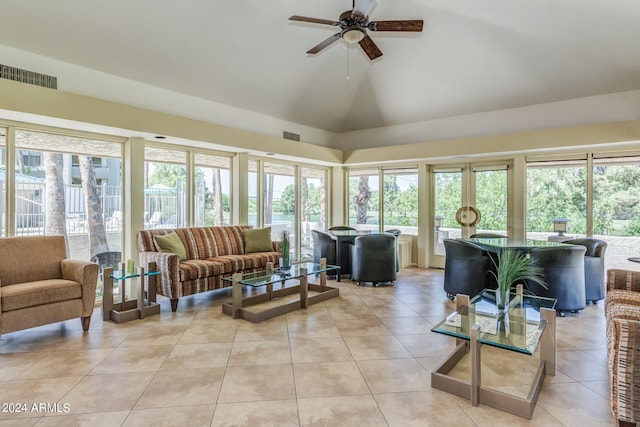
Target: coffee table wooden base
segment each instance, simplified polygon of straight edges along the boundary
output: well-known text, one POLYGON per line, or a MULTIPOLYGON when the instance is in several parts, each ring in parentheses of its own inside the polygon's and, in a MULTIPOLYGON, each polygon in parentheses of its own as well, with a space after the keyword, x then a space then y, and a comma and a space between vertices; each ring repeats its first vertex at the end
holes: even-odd
POLYGON ((239 283, 234 283, 232 293, 235 297, 235 309, 233 302, 223 304, 222 309, 223 313, 255 323, 257 323, 300 309, 305 309, 310 306, 330 299, 339 296, 339 289, 324 285, 318 284, 310 284, 306 282, 306 277, 300 277, 300 282, 305 282, 298 285, 276 290, 272 290, 272 285, 267 285, 267 292, 259 295, 241 298, 243 285, 239 283), (284 304, 259 310, 257 305, 268 302, 274 299, 297 293, 300 293, 300 299, 284 304), (316 293, 310 296, 308 291, 312 291, 316 293))

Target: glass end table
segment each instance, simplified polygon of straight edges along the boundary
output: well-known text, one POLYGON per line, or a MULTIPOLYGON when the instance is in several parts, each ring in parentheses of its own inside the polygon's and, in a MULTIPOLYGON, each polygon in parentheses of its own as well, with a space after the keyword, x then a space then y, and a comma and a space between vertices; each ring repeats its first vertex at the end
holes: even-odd
POLYGON ((522 285, 518 285, 515 292, 511 292, 511 300, 506 310, 500 312, 495 303, 495 290, 485 290, 472 298, 466 295, 456 295, 456 310, 442 321, 432 328, 432 332, 448 335, 456 338, 457 347, 431 373, 432 387, 451 393, 470 400, 473 406, 477 406, 481 403, 531 420, 531 418, 545 375, 555 375, 556 355, 556 324, 555 299, 523 294, 522 285), (481 386, 481 348, 483 344, 533 356, 539 345, 539 354, 540 362, 527 397, 523 398, 481 386), (447 375, 466 354, 470 352, 471 377, 468 383, 447 375))
POLYGON ((248 273, 237 273, 230 277, 226 277, 222 280, 232 285, 232 302, 223 304, 222 309, 223 313, 230 315, 234 318, 241 318, 256 323, 299 309, 305 309, 309 306, 339 296, 339 289, 326 285, 327 273, 334 270, 340 270, 339 266, 326 264, 326 259, 322 258, 320 263, 305 262, 293 263, 289 269, 276 268, 269 261, 265 270, 248 273), (254 288, 265 287, 267 292, 252 296, 243 296, 243 290, 246 286, 254 288), (279 304, 269 304, 274 300, 298 293, 299 299, 279 304), (309 283, 309 276, 314 276, 319 279, 319 283, 309 283), (279 283, 283 286, 279 289, 273 289, 273 285, 279 283), (298 283, 292 286, 286 286, 294 281, 298 283))
POLYGON ((102 272, 103 278, 103 301, 102 308, 104 321, 111 320, 117 323, 121 323, 137 319, 143 319, 148 316, 160 313, 160 304, 156 302, 157 278, 161 271, 157 271, 156 262, 148 263, 147 269, 139 267, 136 272, 127 272, 123 263, 120 270, 115 271, 110 267, 105 267, 102 272), (133 279, 139 279, 137 294, 137 299, 133 300, 126 300, 126 283, 133 279), (114 282, 119 285, 119 303, 114 302, 114 282))

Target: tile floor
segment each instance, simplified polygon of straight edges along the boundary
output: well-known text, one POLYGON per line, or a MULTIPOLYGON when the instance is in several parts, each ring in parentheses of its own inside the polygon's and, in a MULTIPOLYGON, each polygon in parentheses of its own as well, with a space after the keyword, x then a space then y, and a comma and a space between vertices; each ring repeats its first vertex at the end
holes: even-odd
MULTIPOLYGON (((603 305, 589 306, 578 315, 558 319, 557 375, 546 379, 531 421, 483 406, 473 407, 468 401, 430 388, 430 370, 453 348, 455 339, 430 332, 431 327, 454 309, 442 290, 443 272, 436 270, 404 269, 394 287, 358 287, 350 280, 330 284, 340 287, 340 297, 256 325, 221 314, 221 303, 231 299, 228 289, 181 299, 178 313, 171 313, 167 299, 162 299, 162 314, 123 324, 102 321, 97 309, 88 335, 82 333, 79 319, 1 336, 0 349, 0 426, 279 426, 519 426, 615 426, 610 410, 603 305)), ((513 353, 501 350, 489 352, 495 370, 512 370, 517 361, 513 353)))

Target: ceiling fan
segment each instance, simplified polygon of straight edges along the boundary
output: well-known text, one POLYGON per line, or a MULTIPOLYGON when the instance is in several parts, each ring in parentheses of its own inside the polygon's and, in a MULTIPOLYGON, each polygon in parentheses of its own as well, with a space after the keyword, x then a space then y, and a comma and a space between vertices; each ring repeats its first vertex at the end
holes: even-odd
POLYGON ((295 15, 290 17, 289 20, 303 22, 322 24, 340 27, 340 31, 307 51, 308 54, 316 54, 328 47, 341 38, 350 43, 358 43, 370 59, 373 60, 383 55, 383 53, 369 36, 366 31, 421 32, 423 27, 423 20, 401 20, 379 21, 369 21, 368 16, 376 0, 353 0, 353 9, 344 12, 339 16, 338 21, 334 21, 295 15))

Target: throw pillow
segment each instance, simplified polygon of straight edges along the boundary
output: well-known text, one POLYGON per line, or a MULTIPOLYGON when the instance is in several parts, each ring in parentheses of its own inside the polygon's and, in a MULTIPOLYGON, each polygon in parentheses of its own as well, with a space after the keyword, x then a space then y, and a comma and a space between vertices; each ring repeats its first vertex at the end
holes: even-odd
POLYGON ((260 252, 274 252, 271 236, 271 226, 266 228, 258 229, 244 229, 245 249, 245 254, 260 252))
POLYGON ((185 261, 187 258, 186 250, 178 235, 174 232, 164 235, 154 235, 154 241, 156 248, 161 252, 174 253, 178 255, 180 261, 185 261))

